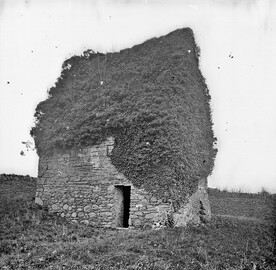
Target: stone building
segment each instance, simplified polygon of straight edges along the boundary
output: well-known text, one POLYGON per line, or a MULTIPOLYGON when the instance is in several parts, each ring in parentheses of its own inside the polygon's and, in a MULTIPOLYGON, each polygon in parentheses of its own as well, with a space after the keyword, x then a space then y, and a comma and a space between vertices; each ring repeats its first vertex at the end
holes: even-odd
POLYGON ((51 211, 56 212, 70 220, 108 227, 149 227, 167 224, 184 227, 189 221, 197 223, 211 216, 207 192, 207 178, 212 172, 216 151, 214 147, 215 138, 212 128, 210 97, 207 86, 199 68, 199 49, 196 44, 192 30, 184 27, 159 38, 154 38, 119 52, 103 54, 88 50, 81 56, 74 56, 63 63, 61 75, 58 79, 55 86, 50 89, 48 98, 38 104, 35 114, 36 124, 31 133, 35 140, 36 148, 40 159, 36 198, 37 203, 48 206, 51 211))
POLYGON ((76 222, 82 222, 93 225, 109 227, 141 227, 157 225, 164 222, 171 213, 175 226, 185 226, 189 220, 196 223, 200 222, 200 211, 204 211, 205 218, 209 219, 211 215, 206 187, 207 189, 206 181, 200 182, 198 189, 189 199, 187 205, 176 212, 173 211, 171 202, 165 202, 153 196, 146 191, 135 187, 123 174, 118 172, 114 165, 112 165, 110 157, 114 143, 114 139, 110 136, 106 141, 99 145, 77 149, 65 150, 58 150, 50 157, 41 157, 39 163, 39 175, 35 202, 41 205, 48 205, 51 211, 60 213, 61 216, 76 222))

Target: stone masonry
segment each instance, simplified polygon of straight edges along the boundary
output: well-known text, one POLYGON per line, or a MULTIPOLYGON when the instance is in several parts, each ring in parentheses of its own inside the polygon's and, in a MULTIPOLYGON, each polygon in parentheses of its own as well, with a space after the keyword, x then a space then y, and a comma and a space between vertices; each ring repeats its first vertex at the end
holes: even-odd
MULTIPOLYGON (((114 139, 111 137, 99 145, 68 150, 58 150, 50 157, 40 157, 39 166, 39 175, 35 202, 41 205, 47 205, 51 212, 56 212, 70 220, 76 222, 81 222, 94 225, 108 227, 139 227, 151 226, 167 213, 171 211, 171 202, 164 202, 148 193, 143 189, 136 188, 123 174, 119 172, 111 162, 110 156, 114 145, 114 139), (122 201, 127 199, 122 197, 124 192, 124 187, 128 187, 130 191, 129 206, 124 206, 122 201), (129 212, 127 216, 128 221, 126 226, 120 221, 121 216, 127 214, 121 211, 129 212), (121 209, 125 207, 125 211, 121 209)), ((185 226, 188 221, 199 222, 200 201, 201 201, 207 218, 211 216, 207 192, 206 190, 207 186, 204 180, 199 186, 198 191, 193 194, 189 200, 188 204, 172 215, 176 226, 185 226)))

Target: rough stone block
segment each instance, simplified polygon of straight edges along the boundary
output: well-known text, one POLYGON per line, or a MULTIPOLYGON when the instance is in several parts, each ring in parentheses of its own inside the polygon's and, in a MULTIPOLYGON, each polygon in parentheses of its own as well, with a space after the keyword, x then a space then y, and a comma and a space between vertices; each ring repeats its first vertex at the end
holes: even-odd
POLYGON ((79 222, 82 223, 83 223, 87 225, 89 224, 89 221, 87 220, 83 220, 79 222))
POLYGON ((53 204, 52 206, 52 210, 58 210, 59 208, 60 207, 56 204, 53 204))
POLYGON ((109 192, 113 192, 115 187, 112 185, 110 186, 108 186, 107 191, 109 192))
POLYGON ((43 204, 43 200, 42 202, 41 198, 37 197, 35 199, 35 203, 41 205, 42 207, 43 204))
POLYGON ((149 213, 145 215, 145 218, 148 219, 153 219, 155 217, 156 213, 149 213))
POLYGON ((85 206, 84 209, 85 212, 89 212, 91 210, 91 206, 85 206))
POLYGON ((90 213, 89 214, 90 219, 91 218, 96 217, 96 213, 92 212, 90 213))
POLYGON ((99 186, 94 186, 93 188, 93 192, 100 192, 101 191, 101 187, 99 186))

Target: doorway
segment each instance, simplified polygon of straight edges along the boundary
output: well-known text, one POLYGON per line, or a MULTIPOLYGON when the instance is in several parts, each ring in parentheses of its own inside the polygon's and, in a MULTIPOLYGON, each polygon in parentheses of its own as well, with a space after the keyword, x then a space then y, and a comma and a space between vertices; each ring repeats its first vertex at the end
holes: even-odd
POLYGON ((131 187, 129 186, 128 186, 119 185, 115 186, 115 196, 114 200, 115 214, 115 219, 116 227, 121 227, 125 228, 129 227, 129 219, 130 201, 131 187))

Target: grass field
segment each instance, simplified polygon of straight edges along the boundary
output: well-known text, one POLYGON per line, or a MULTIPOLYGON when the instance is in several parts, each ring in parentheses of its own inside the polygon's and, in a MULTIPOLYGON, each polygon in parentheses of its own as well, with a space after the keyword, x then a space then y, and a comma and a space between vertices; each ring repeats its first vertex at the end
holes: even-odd
POLYGON ((214 217, 212 221, 208 224, 198 227, 191 225, 185 228, 171 228, 141 231, 137 230, 123 230, 97 228, 85 225, 69 224, 64 220, 52 214, 48 214, 46 210, 40 209, 32 203, 27 203, 22 200, 0 205, 0 269, 126 269, 130 270, 195 269, 276 269, 275 228, 268 224, 266 225, 249 221, 214 217))

